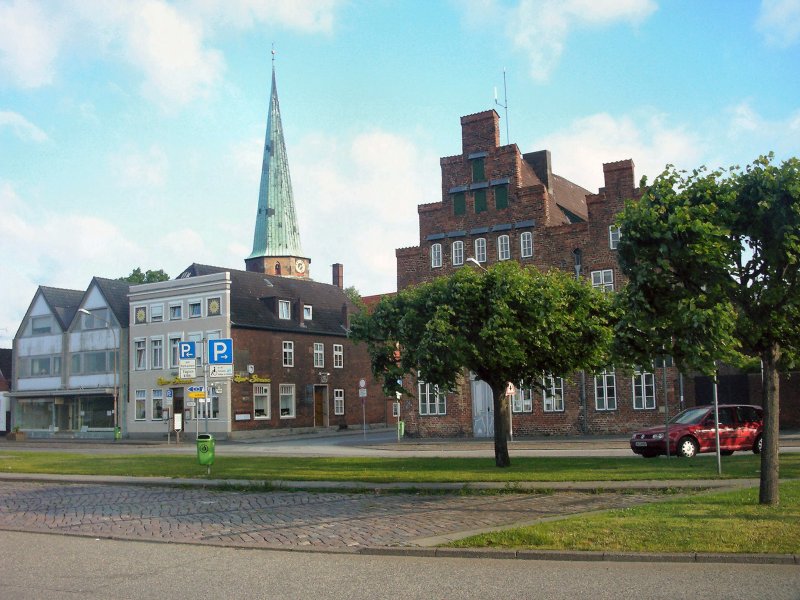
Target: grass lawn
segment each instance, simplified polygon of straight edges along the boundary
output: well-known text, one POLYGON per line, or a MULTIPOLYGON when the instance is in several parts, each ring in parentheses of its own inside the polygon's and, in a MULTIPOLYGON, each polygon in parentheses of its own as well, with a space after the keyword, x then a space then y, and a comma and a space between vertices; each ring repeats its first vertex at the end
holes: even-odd
MULTIPOLYGON (((435 457, 375 458, 234 457, 217 456, 210 478, 220 479, 311 481, 356 481, 368 483, 391 482, 428 482, 467 483, 482 481, 506 482, 619 481, 717 478, 716 462, 713 456, 700 456, 690 460, 673 458, 645 459, 633 456, 620 458, 514 457, 510 468, 502 469, 495 467, 493 458, 439 458, 435 457)), ((179 478, 206 478, 206 467, 200 466, 193 455, 172 455, 168 456, 15 451, 3 449, 0 453, 0 471, 10 473, 39 473, 138 476, 159 476, 179 478)), ((743 453, 723 458, 723 478, 759 478, 760 456, 743 453)), ((800 453, 781 454, 781 478, 800 478, 800 453)))
POLYGON ((627 509, 614 510, 602 514, 583 516, 500 532, 478 535, 451 543, 450 547, 481 547, 636 552, 700 552, 800 554, 800 481, 781 483, 779 507, 770 507, 758 505, 758 488, 753 488, 731 492, 697 494, 627 509))

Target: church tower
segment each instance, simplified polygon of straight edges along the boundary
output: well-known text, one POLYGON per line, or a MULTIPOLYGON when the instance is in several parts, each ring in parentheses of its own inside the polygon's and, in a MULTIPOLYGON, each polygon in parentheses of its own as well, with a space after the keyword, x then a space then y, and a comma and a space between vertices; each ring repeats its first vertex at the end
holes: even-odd
POLYGON ((257 212, 252 252, 245 260, 246 270, 272 275, 300 278, 309 278, 310 259, 303 256, 296 216, 290 175, 280 116, 280 112, 277 92, 273 51, 271 92, 267 123, 257 212))

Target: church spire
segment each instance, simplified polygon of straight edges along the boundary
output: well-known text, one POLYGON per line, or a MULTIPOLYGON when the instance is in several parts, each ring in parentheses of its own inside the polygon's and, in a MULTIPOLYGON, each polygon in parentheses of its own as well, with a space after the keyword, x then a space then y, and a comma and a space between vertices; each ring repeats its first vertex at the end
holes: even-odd
POLYGON ((263 156, 262 169, 252 252, 245 260, 247 270, 285 276, 308 277, 308 259, 303 257, 295 210, 291 180, 280 115, 275 73, 274 57, 275 53, 273 48, 271 92, 263 156))

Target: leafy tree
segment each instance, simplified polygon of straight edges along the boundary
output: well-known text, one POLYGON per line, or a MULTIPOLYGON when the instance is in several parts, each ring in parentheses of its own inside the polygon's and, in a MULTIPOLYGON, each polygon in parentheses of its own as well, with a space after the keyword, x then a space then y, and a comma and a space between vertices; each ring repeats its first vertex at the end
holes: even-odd
POLYGON ((383 298, 372 313, 361 312, 352 322, 352 337, 367 342, 374 374, 384 377, 384 387, 389 395, 402 390, 397 380, 414 371, 420 379, 443 389, 453 389, 466 368, 490 386, 493 395, 495 459, 497 467, 510 466, 508 451, 509 404, 506 392, 508 382, 539 386, 544 373, 567 374, 579 369, 591 369, 605 365, 612 338, 610 301, 607 296, 561 271, 541 272, 509 260, 482 271, 463 267, 452 275, 400 291, 397 295, 383 298))
POLYGON ((126 277, 121 277, 117 280, 126 281, 135 284, 151 283, 155 282, 166 281, 170 280, 170 276, 161 269, 157 271, 151 270, 147 270, 146 272, 142 272, 141 268, 137 267, 126 277))
POLYGON ((631 359, 643 361, 656 350, 673 355, 680 367, 714 375, 718 359, 741 364, 742 357, 760 358, 764 373, 763 403, 765 420, 761 464, 760 503, 778 504, 778 475, 779 370, 795 361, 800 344, 800 290, 797 273, 800 263, 800 162, 795 157, 776 166, 771 155, 763 156, 743 170, 738 167, 708 172, 704 167, 687 174, 669 166, 644 192, 639 201, 629 201, 620 217, 622 236, 619 246, 620 265, 630 281, 618 298, 621 319, 617 326, 616 347, 631 359))
POLYGON ((349 286, 343 290, 345 295, 357 308, 362 309, 366 306, 359 291, 353 286, 349 286))

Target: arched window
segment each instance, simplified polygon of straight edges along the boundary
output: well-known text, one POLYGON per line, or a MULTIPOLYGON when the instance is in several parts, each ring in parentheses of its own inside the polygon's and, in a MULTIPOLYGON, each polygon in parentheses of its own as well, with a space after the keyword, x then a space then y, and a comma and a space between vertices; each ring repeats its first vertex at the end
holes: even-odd
POLYGON ((511 258, 510 251, 510 239, 508 235, 502 235, 498 237, 498 260, 508 260, 511 258))
POLYGON ((533 234, 530 232, 523 232, 520 237, 520 254, 522 258, 529 258, 533 256, 533 234))
POLYGON ((474 241, 475 253, 475 257, 477 261, 481 263, 486 262, 486 242, 485 238, 479 238, 474 241))
POLYGON ((464 245, 463 241, 455 241, 452 245, 452 263, 454 266, 463 265, 464 261, 464 245))
POLYGON ((434 268, 442 266, 442 246, 440 243, 436 243, 431 246, 431 266, 434 268))

